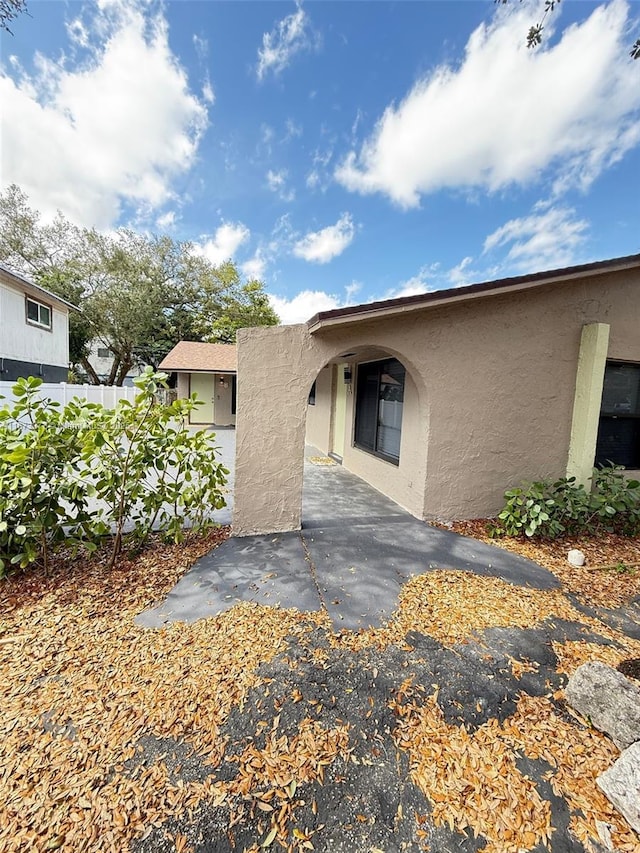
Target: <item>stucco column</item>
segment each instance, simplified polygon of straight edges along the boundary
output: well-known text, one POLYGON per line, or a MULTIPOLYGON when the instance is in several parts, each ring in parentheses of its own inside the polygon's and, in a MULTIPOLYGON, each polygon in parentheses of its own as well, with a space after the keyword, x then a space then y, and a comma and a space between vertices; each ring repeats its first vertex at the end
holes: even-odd
POLYGON ((306 407, 310 386, 317 372, 311 350, 310 337, 306 325, 242 329, 237 334, 238 376, 236 428, 236 459, 233 520, 233 534, 239 536, 295 530, 300 528, 303 478, 306 407))
POLYGON ((601 323, 594 323, 583 326, 580 345, 567 469, 567 477, 575 476, 577 482, 589 487, 595 455, 609 337, 610 325, 601 323))

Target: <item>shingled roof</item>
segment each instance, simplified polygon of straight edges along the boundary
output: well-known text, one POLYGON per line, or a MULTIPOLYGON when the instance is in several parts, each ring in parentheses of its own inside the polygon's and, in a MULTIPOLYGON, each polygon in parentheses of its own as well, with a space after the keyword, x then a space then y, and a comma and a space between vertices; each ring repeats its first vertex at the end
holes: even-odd
POLYGON ((159 369, 171 371, 236 373, 237 369, 236 344, 224 344, 180 341, 167 355, 159 365, 159 369))

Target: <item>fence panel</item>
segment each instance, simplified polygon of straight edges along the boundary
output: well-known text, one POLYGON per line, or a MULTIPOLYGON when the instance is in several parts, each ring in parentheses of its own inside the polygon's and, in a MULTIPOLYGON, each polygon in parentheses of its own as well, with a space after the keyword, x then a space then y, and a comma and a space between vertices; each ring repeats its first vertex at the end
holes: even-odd
MULTIPOLYGON (((92 402, 100 403, 109 408, 114 408, 119 400, 126 400, 133 401, 137 388, 127 386, 121 387, 111 386, 75 385, 64 383, 43 383, 39 389, 41 397, 58 402, 63 405, 76 397, 92 402)), ((12 391, 14 382, 0 381, 0 398, 0 406, 10 406, 16 401, 12 391)))

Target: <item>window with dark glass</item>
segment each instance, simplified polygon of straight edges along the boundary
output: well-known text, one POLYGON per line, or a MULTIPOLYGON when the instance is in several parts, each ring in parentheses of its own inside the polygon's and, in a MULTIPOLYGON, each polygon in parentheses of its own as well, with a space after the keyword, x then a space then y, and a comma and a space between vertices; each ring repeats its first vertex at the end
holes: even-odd
POLYGON ((51 307, 28 297, 26 299, 26 318, 28 323, 46 328, 51 330, 51 307))
POLYGON ((234 415, 236 414, 237 397, 237 376, 235 373, 232 377, 232 384, 231 407, 231 414, 234 415))
POLYGON ((361 448, 397 464, 399 463, 405 377, 405 369, 397 359, 358 364, 356 399, 355 432, 355 445, 361 448))
POLYGON ((311 387, 308 397, 308 405, 312 405, 315 406, 316 402, 316 381, 314 381, 311 387))
POLYGON ((610 463, 632 469, 640 469, 640 364, 608 362, 606 366, 595 461, 596 465, 605 465, 610 463))

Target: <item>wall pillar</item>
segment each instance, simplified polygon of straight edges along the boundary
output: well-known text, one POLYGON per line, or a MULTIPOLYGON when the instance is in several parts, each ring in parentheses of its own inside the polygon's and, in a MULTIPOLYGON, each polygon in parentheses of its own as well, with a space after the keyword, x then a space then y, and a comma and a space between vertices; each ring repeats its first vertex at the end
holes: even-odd
POLYGON ((304 462, 304 450, 307 402, 310 386, 320 367, 306 325, 240 329, 237 334, 238 376, 236 431, 236 460, 232 533, 237 536, 282 532, 300 529, 304 462))
POLYGON ((576 477, 577 482, 589 488, 595 456, 605 369, 608 348, 610 325, 601 323, 594 323, 583 326, 582 330, 578 363, 567 471, 567 477, 576 477))

